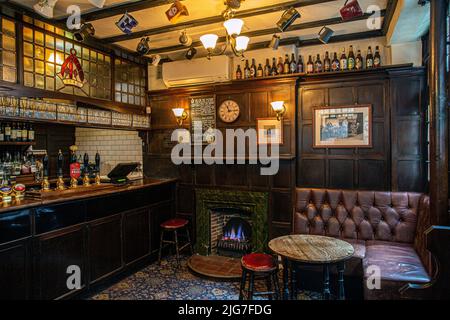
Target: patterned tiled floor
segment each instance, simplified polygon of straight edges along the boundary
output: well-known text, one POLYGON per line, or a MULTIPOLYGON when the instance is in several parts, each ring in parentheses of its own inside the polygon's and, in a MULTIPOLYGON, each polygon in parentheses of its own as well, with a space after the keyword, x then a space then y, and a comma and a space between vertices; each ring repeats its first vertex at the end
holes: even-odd
MULTIPOLYGON (((180 269, 175 268, 176 264, 174 257, 170 257, 162 262, 160 266, 156 263, 150 265, 119 282, 99 292, 92 295, 89 299, 100 300, 234 300, 238 299, 239 289, 239 282, 224 282, 205 279, 194 275, 190 272, 186 264, 187 257, 184 258, 180 269)), ((320 299, 320 295, 312 292, 301 292, 297 299, 308 300, 313 300, 320 299)))

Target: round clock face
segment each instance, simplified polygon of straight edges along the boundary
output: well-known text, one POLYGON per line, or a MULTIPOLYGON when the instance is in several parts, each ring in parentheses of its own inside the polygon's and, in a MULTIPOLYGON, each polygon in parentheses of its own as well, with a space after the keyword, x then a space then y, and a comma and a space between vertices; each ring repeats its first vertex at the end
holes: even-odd
POLYGON ((231 100, 225 100, 220 106, 218 112, 219 110, 219 116, 222 121, 227 123, 231 123, 237 120, 238 116, 239 118, 240 110, 239 106, 235 101, 231 100))

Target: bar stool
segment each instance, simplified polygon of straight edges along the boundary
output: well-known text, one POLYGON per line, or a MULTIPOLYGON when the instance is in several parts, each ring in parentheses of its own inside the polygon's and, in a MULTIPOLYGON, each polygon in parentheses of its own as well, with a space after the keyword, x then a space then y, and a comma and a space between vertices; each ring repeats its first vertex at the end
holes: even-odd
POLYGON ((239 298, 239 300, 243 300, 245 291, 247 291, 247 299, 252 300, 254 296, 269 295, 269 300, 275 299, 278 300, 280 296, 279 294, 278 271, 278 265, 272 255, 260 253, 252 253, 242 257, 241 262, 242 270, 242 274, 239 298), (260 292, 254 293, 254 284, 255 278, 266 280, 267 292, 260 292), (249 277, 249 286, 247 290, 245 289, 248 275, 249 277), (272 290, 272 285, 273 283, 274 290, 272 290))
POLYGON ((179 252, 186 248, 186 247, 190 247, 191 254, 193 254, 193 250, 190 238, 189 231, 187 227, 189 221, 185 219, 175 218, 164 222, 160 225, 161 229, 160 248, 159 247, 158 263, 161 264, 161 259, 162 251, 164 244, 175 245, 176 252, 177 266, 180 266, 179 252), (186 231, 185 235, 186 239, 186 243, 179 248, 178 235, 178 231, 183 229, 186 231), (173 232, 174 236, 174 240, 164 240, 164 236, 166 232, 173 232))

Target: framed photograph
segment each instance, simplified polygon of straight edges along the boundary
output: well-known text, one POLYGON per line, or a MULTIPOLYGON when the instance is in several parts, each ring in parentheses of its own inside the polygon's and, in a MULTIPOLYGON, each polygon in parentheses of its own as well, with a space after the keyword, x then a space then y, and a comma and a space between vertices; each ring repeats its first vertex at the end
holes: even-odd
POLYGON ((357 147, 368 148, 372 147, 372 109, 371 105, 351 105, 349 106, 325 107, 313 108, 313 120, 314 148, 353 148, 357 147))
POLYGON ((277 118, 257 118, 257 124, 258 144, 283 144, 283 121, 278 121, 277 118))

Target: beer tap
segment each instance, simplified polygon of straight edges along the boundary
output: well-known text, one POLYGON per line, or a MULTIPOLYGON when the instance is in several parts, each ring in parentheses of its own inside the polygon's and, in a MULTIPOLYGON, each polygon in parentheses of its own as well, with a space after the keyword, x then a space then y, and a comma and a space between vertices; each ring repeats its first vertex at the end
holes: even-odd
POLYGON ((50 191, 50 184, 48 179, 49 175, 49 160, 47 152, 46 152, 42 161, 43 167, 43 175, 44 177, 42 182, 41 187, 43 191, 50 191))
POLYGON ((95 156, 95 168, 96 172, 95 177, 95 183, 96 185, 100 185, 101 184, 100 171, 100 165, 101 159, 99 154, 97 150, 97 152, 95 156))
POLYGON ((58 175, 56 190, 62 191, 66 189, 65 184, 63 178, 63 168, 64 158, 61 150, 59 150, 57 160, 57 177, 58 175))
POLYGON ((71 176, 70 185, 70 189, 74 189, 78 187, 78 179, 80 175, 80 165, 77 161, 76 152, 78 149, 76 145, 72 145, 70 148, 71 153, 70 162, 70 178, 71 176))
POLYGON ((85 153, 84 156, 83 160, 84 164, 84 169, 83 182, 83 186, 87 187, 90 186, 89 169, 89 157, 87 153, 85 153))

